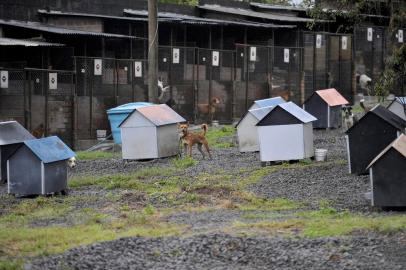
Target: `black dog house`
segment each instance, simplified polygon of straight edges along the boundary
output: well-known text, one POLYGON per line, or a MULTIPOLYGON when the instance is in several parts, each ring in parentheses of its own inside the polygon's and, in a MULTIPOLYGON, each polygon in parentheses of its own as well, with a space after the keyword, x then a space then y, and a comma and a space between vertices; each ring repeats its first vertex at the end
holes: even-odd
POLYGON ((8 121, 6 122, 0 122, 0 179, 0 183, 3 183, 7 181, 7 161, 17 148, 26 140, 36 139, 21 125, 15 121, 8 121))
POLYGON ((405 132, 406 125, 406 121, 382 106, 377 105, 367 113, 354 125, 346 131, 347 151, 348 156, 349 172, 351 173, 362 174, 366 172, 366 168, 375 157, 392 142, 403 133, 405 132))
POLYGON ((303 105, 303 109, 304 109, 311 114, 317 118, 318 120, 313 123, 313 128, 337 128, 341 127, 342 119, 342 113, 341 111, 342 105, 345 105, 349 103, 336 89, 332 88, 332 89, 319 90, 314 92, 305 102, 303 105))
POLYGON ((67 160, 76 154, 56 136, 25 141, 14 153, 7 162, 8 172, 8 193, 20 195, 30 195, 49 194, 57 192, 64 192, 67 187, 67 160))
POLYGON ((371 202, 372 206, 393 207, 405 207, 406 205, 406 158, 406 135, 402 135, 398 138, 387 147, 373 160, 369 166, 370 178, 372 190, 371 202))

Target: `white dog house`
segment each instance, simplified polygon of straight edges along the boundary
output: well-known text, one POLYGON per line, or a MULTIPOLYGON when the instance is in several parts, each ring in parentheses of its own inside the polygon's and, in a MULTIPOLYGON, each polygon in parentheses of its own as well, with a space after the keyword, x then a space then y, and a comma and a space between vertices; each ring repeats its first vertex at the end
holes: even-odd
POLYGON ((287 102, 281 97, 272 97, 274 98, 270 98, 258 100, 254 101, 254 102, 249 109, 250 110, 267 107, 274 106, 278 105, 279 104, 287 102))
POLYGON ((391 111, 403 119, 406 120, 406 97, 397 97, 388 105, 387 109, 391 111))
POLYGON ((132 159, 134 160, 158 158, 172 156, 179 153, 179 138, 177 124, 186 120, 165 104, 153 105, 145 107, 141 107, 136 109, 120 124, 122 144, 122 155, 123 159, 132 159))
POLYGON ((270 112, 257 123, 260 149, 260 158, 262 162, 271 161, 296 160, 313 157, 314 156, 313 141, 313 129, 312 122, 317 120, 316 118, 292 102, 286 102, 278 105, 272 108, 270 112))
POLYGON ((258 133, 256 124, 265 116, 270 112, 273 106, 269 106, 271 107, 266 107, 257 109, 249 110, 236 126, 237 130, 238 141, 239 151, 242 152, 250 152, 259 151, 258 133))

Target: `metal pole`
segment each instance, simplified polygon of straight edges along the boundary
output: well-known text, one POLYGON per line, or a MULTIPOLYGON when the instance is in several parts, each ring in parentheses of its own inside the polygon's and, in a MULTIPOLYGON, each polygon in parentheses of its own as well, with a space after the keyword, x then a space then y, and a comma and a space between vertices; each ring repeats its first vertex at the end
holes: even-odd
POLYGON ((157 11, 157 0, 148 0, 148 38, 149 42, 148 51, 148 100, 154 103, 158 103, 158 87, 157 83, 158 79, 158 34, 157 11))

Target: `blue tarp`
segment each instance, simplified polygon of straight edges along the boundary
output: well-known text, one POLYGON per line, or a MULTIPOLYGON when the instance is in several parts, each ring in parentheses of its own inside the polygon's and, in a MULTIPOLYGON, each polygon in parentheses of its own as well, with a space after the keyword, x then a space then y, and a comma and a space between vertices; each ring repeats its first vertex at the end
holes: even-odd
POLYGON ((25 141, 24 143, 41 161, 45 163, 49 163, 68 159, 75 156, 75 153, 64 143, 56 136, 51 136, 53 137, 48 137, 39 139, 29 140, 25 141))

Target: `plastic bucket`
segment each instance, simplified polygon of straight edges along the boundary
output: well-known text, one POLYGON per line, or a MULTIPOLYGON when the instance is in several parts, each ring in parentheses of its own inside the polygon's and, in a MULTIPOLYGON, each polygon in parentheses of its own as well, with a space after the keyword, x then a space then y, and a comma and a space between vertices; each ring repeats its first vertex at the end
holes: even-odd
POLYGON ((319 162, 321 162, 326 161, 327 155, 327 149, 316 149, 315 152, 315 160, 319 162))

